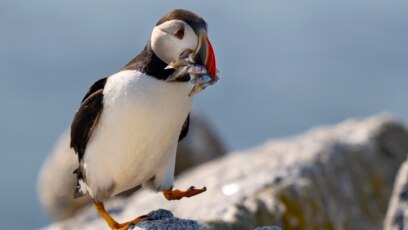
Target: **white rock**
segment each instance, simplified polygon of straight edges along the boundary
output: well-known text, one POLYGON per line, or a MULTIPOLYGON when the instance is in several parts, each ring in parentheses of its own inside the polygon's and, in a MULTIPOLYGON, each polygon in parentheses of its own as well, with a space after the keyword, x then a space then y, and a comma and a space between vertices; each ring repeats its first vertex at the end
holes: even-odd
MULTIPOLYGON (((219 160, 206 163, 184 173, 176 182, 176 188, 186 189, 192 185, 198 187, 207 186, 208 191, 192 198, 168 202, 161 195, 147 191, 143 191, 136 195, 128 198, 117 198, 107 205, 112 209, 117 210, 115 217, 121 220, 127 220, 160 208, 171 210, 176 217, 196 220, 212 229, 252 229, 262 226, 277 226, 288 229, 381 229, 394 177, 401 163, 405 160, 408 149, 408 132, 399 122, 387 116, 378 116, 363 120, 349 120, 333 127, 317 128, 303 135, 287 139, 270 141, 261 146, 248 150, 228 155, 219 160)), ((100 229, 106 226, 93 209, 82 211, 69 221, 52 225, 49 229, 72 229, 72 227, 83 229, 100 229)))
POLYGON ((392 196, 390 201, 389 206, 384 224, 384 230, 408 230, 408 159, 401 167, 399 171, 396 179, 392 196))

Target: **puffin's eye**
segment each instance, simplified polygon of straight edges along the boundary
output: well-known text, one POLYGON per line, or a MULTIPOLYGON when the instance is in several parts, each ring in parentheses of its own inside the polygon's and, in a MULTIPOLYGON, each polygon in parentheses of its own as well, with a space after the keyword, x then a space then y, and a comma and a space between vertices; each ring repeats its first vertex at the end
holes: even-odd
POLYGON ((182 38, 183 40, 184 34, 184 25, 182 25, 177 31, 174 35, 176 37, 181 40, 182 38))

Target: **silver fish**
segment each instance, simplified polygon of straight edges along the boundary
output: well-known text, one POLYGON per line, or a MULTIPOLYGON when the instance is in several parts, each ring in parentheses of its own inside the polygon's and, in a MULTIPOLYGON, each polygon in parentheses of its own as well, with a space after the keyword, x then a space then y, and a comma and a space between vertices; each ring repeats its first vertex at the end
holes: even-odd
POLYGON ((207 74, 204 74, 200 75, 196 77, 192 78, 191 83, 195 85, 208 83, 212 81, 211 77, 207 74))
POLYGON ((188 96, 193 96, 205 89, 207 86, 212 85, 218 81, 218 76, 214 79, 209 76, 207 68, 203 65, 197 64, 196 59, 199 55, 198 53, 203 42, 199 42, 194 50, 190 49, 186 49, 181 53, 176 61, 170 63, 165 69, 174 69, 174 71, 167 79, 167 81, 176 81, 180 77, 187 76, 185 75, 190 75, 190 82, 195 85, 188 96))

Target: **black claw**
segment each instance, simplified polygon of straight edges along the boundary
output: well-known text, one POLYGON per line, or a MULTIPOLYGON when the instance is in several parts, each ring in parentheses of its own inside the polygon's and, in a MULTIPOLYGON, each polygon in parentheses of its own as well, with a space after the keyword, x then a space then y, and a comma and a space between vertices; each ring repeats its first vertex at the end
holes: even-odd
POLYGON ((196 187, 192 186, 188 189, 190 190, 194 190, 195 188, 196 187))

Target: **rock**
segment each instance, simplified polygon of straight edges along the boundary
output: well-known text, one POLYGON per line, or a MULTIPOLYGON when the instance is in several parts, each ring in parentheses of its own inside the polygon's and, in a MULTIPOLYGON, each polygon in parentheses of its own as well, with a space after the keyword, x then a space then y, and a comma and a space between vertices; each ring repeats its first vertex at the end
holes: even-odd
POLYGON ((253 230, 280 230, 282 229, 276 226, 261 226, 263 227, 258 227, 255 229, 253 230))
MULTIPOLYGON (((156 209, 164 208, 172 211, 177 217, 195 220, 210 229, 254 229, 261 226, 279 226, 283 229, 381 229, 394 178, 401 163, 405 160, 408 149, 408 131, 397 121, 385 115, 362 120, 348 120, 336 126, 315 129, 303 135, 287 139, 270 141, 258 147, 226 156, 216 161, 208 162, 182 174, 175 183, 175 187, 182 189, 195 185, 196 187, 207 186, 208 190, 204 193, 194 197, 170 202, 165 200, 162 196, 145 190, 132 197, 114 199, 107 203, 110 210, 116 210, 114 217, 124 221, 156 209)), ((51 225, 49 229, 68 229, 74 226, 80 229, 99 229, 105 225, 100 217, 95 219, 96 212, 92 209, 86 209, 68 221, 51 225)))
POLYGON ((199 226, 198 222, 190 220, 185 220, 177 218, 175 218, 171 212, 167 210, 159 209, 159 210, 151 212, 148 215, 149 221, 145 221, 138 224, 134 227, 128 229, 133 230, 139 230, 143 229, 148 230, 160 230, 164 229, 169 230, 181 230, 179 229, 188 230, 200 230, 200 226, 199 226))
MULTIPOLYGON (((73 191, 76 183, 75 176, 72 172, 77 168, 77 157, 69 146, 70 138, 67 130, 57 143, 54 149, 47 158, 43 165, 42 169, 39 175, 38 184, 38 192, 41 204, 52 216, 56 220, 62 220, 70 217, 81 208, 90 203, 89 197, 84 197, 77 199, 73 199, 73 191)), ((193 112, 191 116, 189 133, 185 139, 179 143, 176 166, 176 175, 189 168, 224 155, 227 151, 223 143, 205 117, 197 112, 193 112)))
POLYGON ((215 130, 211 125, 209 121, 203 114, 203 112, 197 111, 193 111, 191 115, 189 132, 185 139, 181 141, 178 147, 177 152, 177 160, 176 164, 175 173, 177 175, 186 170, 193 167, 208 161, 215 159, 224 155, 228 152, 222 140, 215 131, 215 130))
MULTIPOLYGON (((160 230, 164 229, 169 230, 177 230, 181 229, 186 230, 208 230, 205 226, 200 225, 197 221, 182 219, 174 217, 170 211, 162 209, 158 209, 160 210, 153 211, 147 214, 148 220, 139 223, 135 225, 130 226, 128 230, 160 230)), ((82 226, 72 223, 63 227, 60 225, 55 225, 48 227, 49 230, 53 229, 55 230, 62 229, 66 230, 87 229, 106 229, 109 227, 106 225, 104 226, 99 222, 91 226, 82 226)), ((92 216, 88 216, 86 221, 93 222, 99 217, 91 215, 92 216)))
POLYGON ((408 229, 408 159, 401 167, 398 173, 394 187, 394 189, 390 201, 389 206, 384 224, 384 230, 404 230, 408 229))
POLYGON ((73 172, 77 167, 78 158, 77 157, 69 146, 70 138, 68 133, 66 131, 57 143, 56 146, 52 152, 47 158, 43 165, 38 178, 37 187, 39 199, 42 205, 55 220, 62 220, 72 216, 76 211, 90 202, 89 197, 82 197, 77 199, 73 199, 73 190, 76 184, 73 172))

